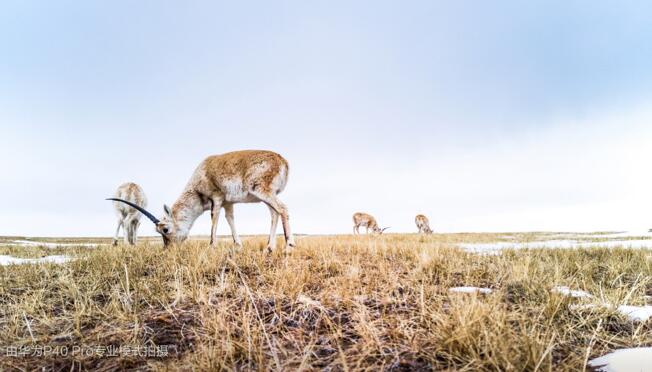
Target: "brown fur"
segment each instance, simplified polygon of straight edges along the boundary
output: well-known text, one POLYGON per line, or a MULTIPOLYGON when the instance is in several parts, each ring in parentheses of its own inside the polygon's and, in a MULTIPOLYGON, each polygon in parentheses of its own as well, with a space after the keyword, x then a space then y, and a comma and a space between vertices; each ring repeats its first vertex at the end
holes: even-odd
POLYGON ((429 225, 429 221, 427 217, 422 214, 420 214, 415 217, 415 223, 417 226, 419 233, 429 234, 433 233, 429 225))
POLYGON ((379 228, 379 227, 375 218, 369 214, 360 212, 358 212, 353 214, 353 221, 354 225, 353 230, 354 235, 359 233, 359 227, 365 227, 367 234, 371 228, 372 232, 380 234, 383 230, 379 228))
MULTIPOLYGON (((113 242, 116 246, 120 228, 123 228, 125 245, 126 244, 134 245, 137 240, 137 230, 140 224, 141 213, 132 207, 119 202, 114 202, 114 206, 118 217, 118 225, 113 242)), ((147 201, 144 192, 140 186, 132 182, 128 182, 119 186, 115 193, 115 197, 129 201, 144 208, 146 207, 147 201)))
POLYGON ((170 214, 162 219, 156 229, 161 233, 166 244, 172 240, 184 240, 195 219, 205 211, 210 209, 212 222, 211 235, 211 244, 215 244, 217 222, 221 207, 225 210, 235 243, 241 245, 233 220, 233 204, 241 203, 263 202, 269 207, 272 218, 272 223, 268 245, 269 251, 275 247, 275 236, 276 222, 280 215, 284 230, 287 248, 294 247, 294 242, 290 229, 287 207, 276 197, 285 187, 289 170, 288 162, 279 154, 263 150, 244 150, 206 157, 196 169, 180 196, 170 209, 165 210, 170 214))
POLYGON ((221 180, 240 178, 244 181, 244 186, 255 190, 279 193, 283 190, 271 190, 271 185, 275 177, 280 173, 283 167, 287 173, 289 169, 288 162, 280 155, 271 151, 257 150, 242 150, 208 157, 201 163, 195 172, 198 178, 193 177, 187 186, 185 191, 192 190, 202 195, 209 197, 214 194, 221 192, 221 180), (266 167, 267 169, 262 176, 254 174, 254 170, 258 167, 266 167))

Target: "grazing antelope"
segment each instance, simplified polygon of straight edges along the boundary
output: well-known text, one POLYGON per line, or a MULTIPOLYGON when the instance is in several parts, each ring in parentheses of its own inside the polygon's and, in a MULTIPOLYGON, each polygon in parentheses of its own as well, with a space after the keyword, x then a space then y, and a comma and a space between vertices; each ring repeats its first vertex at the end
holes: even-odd
MULTIPOLYGON (((288 210, 277 196, 286 186, 289 168, 288 163, 281 155, 270 151, 254 150, 245 150, 211 156, 202 161, 196 169, 183 191, 171 208, 164 204, 164 215, 160 220, 142 208, 137 208, 155 224, 157 232, 161 234, 165 245, 176 242, 181 242, 186 239, 195 220, 205 211, 210 210, 212 223, 210 245, 215 246, 218 219, 221 208, 225 209, 226 218, 231 230, 234 243, 239 246, 243 245, 234 225, 233 205, 237 203, 250 203, 263 202, 268 206, 271 216, 271 228, 267 248, 270 253, 276 246, 276 227, 280 215, 285 235, 286 250, 293 248, 295 244, 290 228, 288 210)), ((137 207, 130 202, 116 198, 112 199, 137 207)))
MULTIPOLYGON (((113 242, 113 245, 117 245, 120 228, 123 227, 124 239, 125 244, 135 245, 137 240, 137 232, 140 222, 141 213, 136 209, 122 203, 114 202, 115 211, 118 217, 118 224, 113 242)), ((123 199, 135 204, 142 208, 146 208, 147 200, 143 190, 140 186, 132 182, 128 182, 119 186, 115 194, 115 198, 123 199)))
POLYGON ((432 234, 432 231, 429 225, 429 221, 427 217, 425 215, 419 214, 415 217, 415 222, 419 233, 428 234, 432 234))
POLYGON ((369 229, 371 229, 373 233, 382 234, 388 227, 381 229, 378 225, 376 219, 372 216, 366 213, 357 212, 353 216, 354 227, 353 228, 353 235, 359 234, 359 229, 361 226, 366 228, 366 233, 369 233, 369 229))

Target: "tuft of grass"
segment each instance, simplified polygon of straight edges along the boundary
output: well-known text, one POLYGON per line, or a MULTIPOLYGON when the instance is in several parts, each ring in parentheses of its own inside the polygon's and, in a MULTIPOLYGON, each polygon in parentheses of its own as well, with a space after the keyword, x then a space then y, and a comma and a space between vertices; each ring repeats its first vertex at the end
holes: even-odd
MULTIPOLYGON (((550 249, 506 251, 496 257, 471 254, 454 247, 457 242, 484 242, 505 239, 506 234, 436 234, 429 236, 390 234, 381 236, 350 236, 302 237, 293 253, 287 256, 279 250, 271 255, 264 254, 265 238, 249 237, 242 249, 234 249, 228 242, 211 249, 204 239, 165 249, 153 240, 145 240, 135 247, 57 248, 56 253, 74 254, 78 259, 63 265, 47 264, 0 267, 0 346, 0 364, 8 369, 70 370, 75 369, 134 369, 201 370, 230 369, 441 370, 583 370, 586 360, 619 348, 652 345, 652 323, 635 323, 604 308, 578 310, 570 306, 587 300, 566 298, 549 290, 557 284, 592 292, 601 302, 645 304, 645 295, 652 293, 652 255, 649 250, 607 249, 554 250, 550 249), (168 355, 101 355, 98 350, 128 345, 168 347, 168 355), (85 353, 10 356, 5 347, 30 348, 41 347, 93 350, 85 353), (447 289, 458 286, 490 287, 494 291, 489 295, 452 293, 447 289)), ((4 254, 54 254, 52 249, 4 247, 4 254)), ((516 239, 529 239, 528 234, 514 234, 516 239)))

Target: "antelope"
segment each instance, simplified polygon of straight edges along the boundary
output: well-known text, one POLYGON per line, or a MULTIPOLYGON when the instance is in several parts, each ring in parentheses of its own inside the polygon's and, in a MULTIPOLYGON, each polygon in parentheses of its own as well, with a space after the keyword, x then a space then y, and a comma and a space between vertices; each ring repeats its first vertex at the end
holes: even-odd
POLYGON ((429 226, 429 221, 428 219, 425 215, 419 214, 415 217, 415 222, 419 233, 428 234, 432 234, 432 230, 429 226))
POLYGON ((237 203, 252 203, 263 202, 269 209, 271 216, 271 227, 267 247, 267 252, 272 252, 276 247, 276 232, 279 215, 281 219, 285 238, 285 248, 287 252, 296 246, 290 229, 288 209, 277 196, 286 186, 289 168, 288 163, 281 155, 270 151, 256 150, 245 150, 210 156, 203 160, 196 169, 181 194, 171 208, 164 204, 164 216, 158 219, 150 213, 128 201, 117 198, 110 198, 132 206, 140 211, 156 225, 156 231, 162 235, 164 246, 182 242, 186 239, 195 220, 206 211, 211 211, 211 233, 210 244, 213 248, 217 242, 216 235, 218 219, 221 208, 224 208, 226 219, 230 227, 234 243, 241 248, 242 243, 234 224, 233 206, 237 203))
MULTIPOLYGON (((112 245, 117 246, 120 228, 123 227, 124 237, 124 244, 135 245, 137 240, 137 232, 140 222, 141 213, 136 209, 130 206, 118 202, 114 202, 114 206, 118 219, 118 224, 112 245)), ((119 186, 115 194, 115 198, 123 199, 135 204, 140 207, 146 208, 147 200, 143 190, 139 185, 131 182, 127 182, 119 186)))
POLYGON ((353 229, 353 235, 359 234, 359 229, 361 226, 366 228, 366 233, 368 234, 370 228, 374 234, 382 234, 388 227, 382 228, 384 229, 380 229, 375 218, 367 213, 358 212, 353 215, 353 220, 354 224, 353 229))

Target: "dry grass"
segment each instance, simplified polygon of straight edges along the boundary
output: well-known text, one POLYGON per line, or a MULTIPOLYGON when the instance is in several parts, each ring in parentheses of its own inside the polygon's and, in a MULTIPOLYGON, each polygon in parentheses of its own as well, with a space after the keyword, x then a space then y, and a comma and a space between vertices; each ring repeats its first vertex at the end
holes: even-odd
POLYGON ((310 237, 300 238, 298 248, 287 258, 279 251, 270 256, 263 255, 264 238, 250 238, 238 252, 225 242, 219 249, 210 249, 203 240, 168 249, 146 241, 135 247, 103 247, 95 249, 71 249, 80 258, 65 265, 27 265, 0 267, 0 345, 96 348, 125 345, 171 345, 166 357, 130 355, 106 356, 95 352, 61 356, 10 356, 0 349, 0 364, 8 369, 92 370, 135 369, 208 370, 222 369, 441 370, 532 371, 583 370, 587 359, 617 348, 652 345, 652 323, 635 323, 609 310, 574 311, 568 306, 578 301, 549 292, 554 285, 565 285, 586 290, 612 303, 644 304, 644 294, 652 294, 652 256, 649 250, 601 249, 508 251, 498 257, 463 253, 451 243, 492 241, 505 234, 447 234, 424 237, 413 235, 310 237), (495 291, 488 295, 452 294, 447 289, 456 286, 490 287, 495 291))

